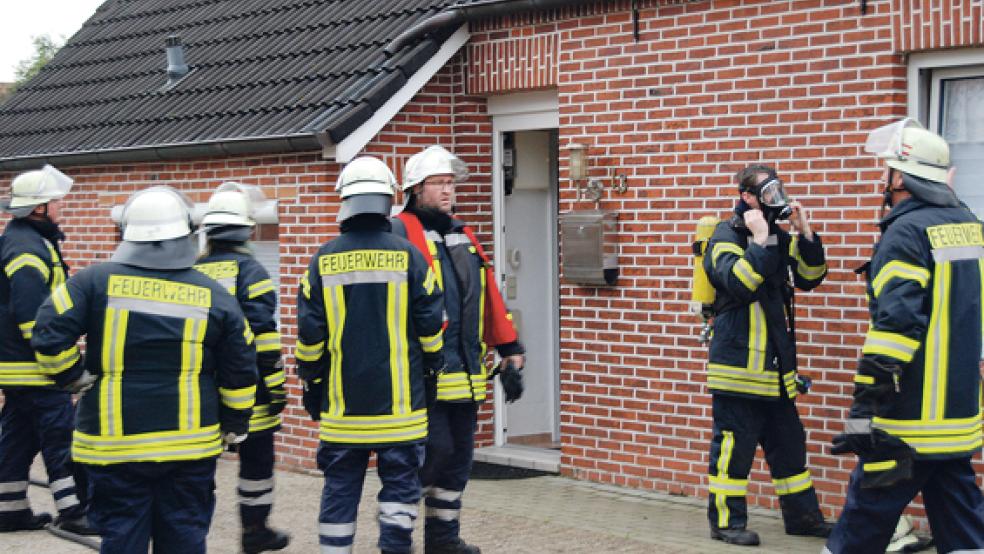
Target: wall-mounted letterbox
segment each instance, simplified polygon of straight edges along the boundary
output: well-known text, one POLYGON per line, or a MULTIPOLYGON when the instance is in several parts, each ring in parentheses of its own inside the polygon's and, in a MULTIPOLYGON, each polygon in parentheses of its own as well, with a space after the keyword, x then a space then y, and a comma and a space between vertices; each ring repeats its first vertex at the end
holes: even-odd
POLYGON ((570 283, 599 286, 614 285, 618 277, 617 212, 596 210, 566 212, 560 215, 562 266, 562 276, 565 281, 570 283))

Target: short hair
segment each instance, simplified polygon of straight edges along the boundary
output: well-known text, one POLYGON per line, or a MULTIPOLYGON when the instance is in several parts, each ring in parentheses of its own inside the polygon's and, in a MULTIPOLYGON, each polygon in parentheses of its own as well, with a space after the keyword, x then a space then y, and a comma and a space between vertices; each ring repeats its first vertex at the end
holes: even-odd
POLYGON ((740 191, 747 191, 759 184, 759 179, 758 174, 763 173, 774 177, 777 173, 773 167, 762 164, 752 164, 737 172, 736 179, 740 191))

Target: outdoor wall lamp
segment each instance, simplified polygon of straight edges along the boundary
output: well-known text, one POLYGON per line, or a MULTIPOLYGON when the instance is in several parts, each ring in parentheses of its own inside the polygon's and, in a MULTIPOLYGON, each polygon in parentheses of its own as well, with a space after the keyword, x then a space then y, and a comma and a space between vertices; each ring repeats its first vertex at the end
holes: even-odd
MULTIPOLYGON (((600 202, 606 183, 604 178, 590 178, 588 174, 589 168, 587 156, 588 145, 578 143, 570 143, 567 148, 569 153, 569 169, 570 179, 574 182, 584 182, 578 186, 578 199, 600 202)), ((627 191, 627 175, 618 173, 616 168, 612 167, 609 171, 608 181, 611 189, 620 194, 627 191)))

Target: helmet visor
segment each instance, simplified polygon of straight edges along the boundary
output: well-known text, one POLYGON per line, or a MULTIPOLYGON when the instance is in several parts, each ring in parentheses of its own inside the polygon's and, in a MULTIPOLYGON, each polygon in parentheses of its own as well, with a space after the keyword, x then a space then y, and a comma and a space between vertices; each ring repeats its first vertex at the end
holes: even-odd
POLYGON ((783 185, 782 181, 777 178, 770 178, 760 185, 759 192, 759 201, 766 206, 773 207, 782 207, 787 205, 789 200, 783 185))
POLYGON ((910 118, 905 118, 896 122, 877 128, 870 132, 867 138, 864 149, 866 153, 872 154, 880 158, 889 159, 899 159, 902 155, 902 142, 903 130, 909 127, 922 127, 917 121, 910 118))

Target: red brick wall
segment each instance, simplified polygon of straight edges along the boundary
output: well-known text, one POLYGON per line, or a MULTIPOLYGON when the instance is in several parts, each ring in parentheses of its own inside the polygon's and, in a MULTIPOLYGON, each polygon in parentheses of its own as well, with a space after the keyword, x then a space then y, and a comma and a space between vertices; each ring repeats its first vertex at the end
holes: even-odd
MULTIPOLYGON (((498 68, 469 75, 469 91, 508 92, 506 76, 527 73, 525 83, 552 70, 516 61, 510 54, 492 60, 479 58, 559 36, 557 78, 560 107, 561 179, 560 212, 594 207, 593 203, 577 201, 576 189, 566 177, 565 143, 588 143, 593 177, 604 177, 612 167, 628 176, 629 191, 621 195, 607 191, 599 207, 618 211, 621 248, 619 285, 609 289, 561 286, 561 420, 563 473, 572 477, 692 496, 705 496, 710 432, 710 398, 705 385, 706 350, 697 343, 698 322, 688 311, 691 264, 690 245, 696 219, 705 214, 725 215, 735 203, 734 173, 746 164, 762 161, 776 166, 793 196, 804 203, 825 243, 831 274, 817 291, 797 296, 801 370, 814 378, 814 391, 797 403, 808 434, 808 464, 827 514, 839 511, 854 458, 827 454, 830 439, 841 430, 853 387, 851 380, 868 321, 862 283, 852 270, 866 260, 877 237, 879 166, 862 149, 867 130, 905 114, 905 64, 897 46, 898 2, 869 2, 867 15, 861 16, 858 2, 807 0, 792 2, 742 1, 640 2, 639 41, 634 41, 630 2, 599 3, 549 14, 515 16, 472 26, 468 68, 498 68)), ((765 463, 759 458, 753 470, 749 501, 762 506, 778 507, 765 463)))
POLYGON ((899 51, 908 52, 928 49, 960 47, 981 44, 984 39, 984 0, 950 0, 933 2, 924 0, 891 0, 894 16, 893 26, 895 47, 899 51))

